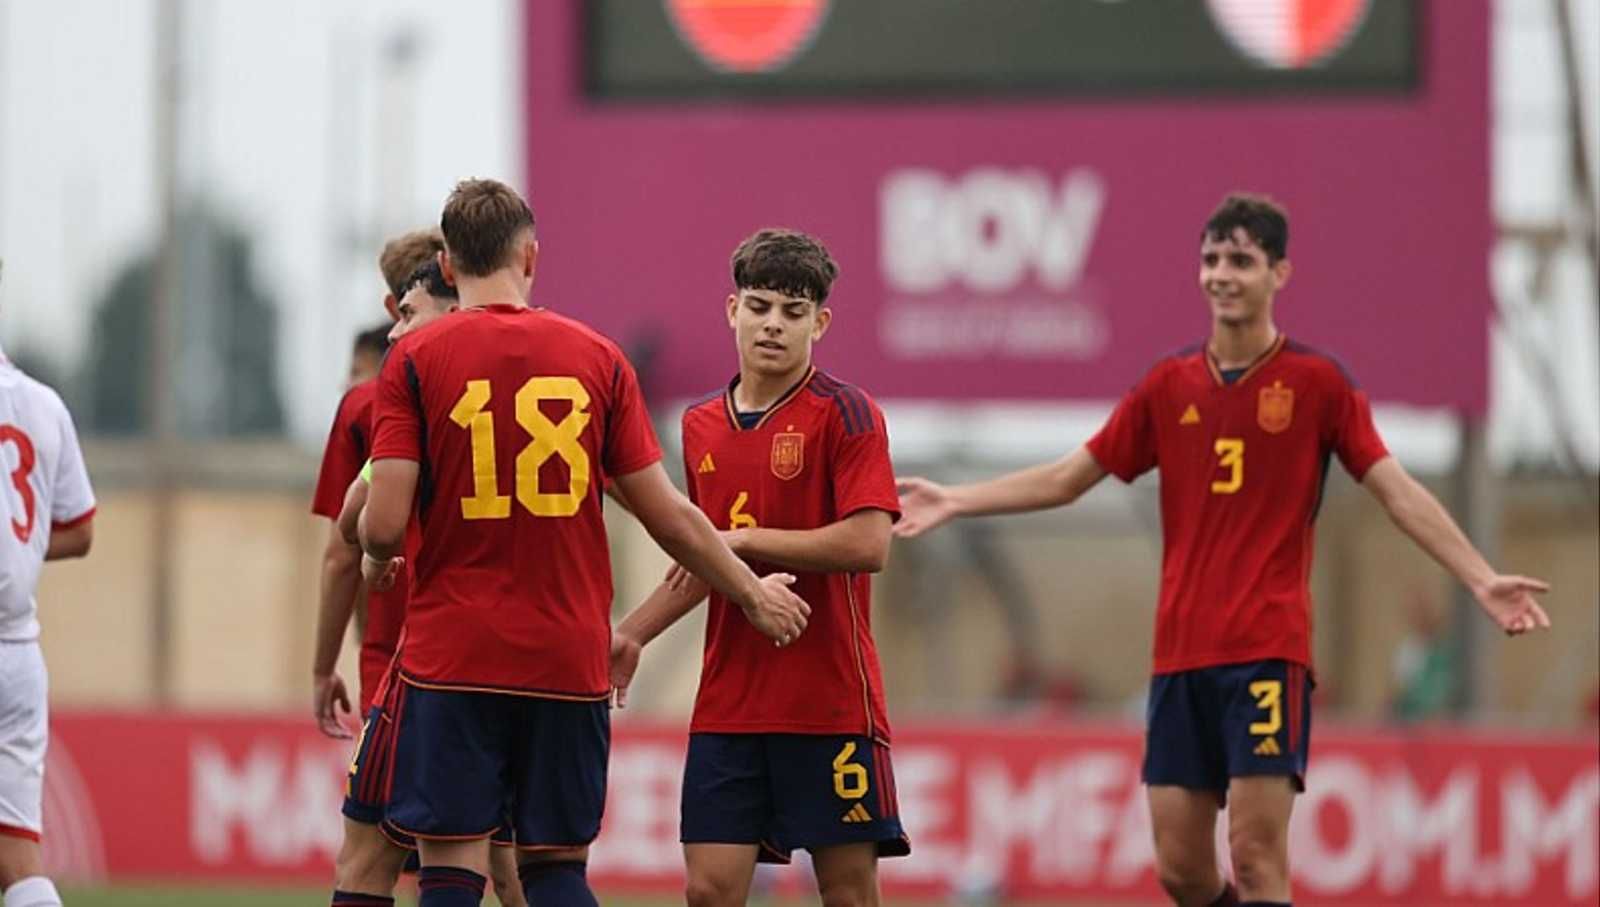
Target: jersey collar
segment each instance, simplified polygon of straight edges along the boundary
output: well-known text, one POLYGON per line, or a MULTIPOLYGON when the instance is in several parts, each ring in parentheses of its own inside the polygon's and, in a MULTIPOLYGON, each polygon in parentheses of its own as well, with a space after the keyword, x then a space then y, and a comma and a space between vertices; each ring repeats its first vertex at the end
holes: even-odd
MULTIPOLYGON (((758 430, 763 427, 773 415, 799 395, 816 373, 815 365, 809 366, 803 377, 787 390, 771 405, 766 410, 762 417, 750 431, 758 430)), ((740 377, 736 374, 729 383, 723 395, 725 415, 732 430, 743 432, 737 416, 738 412, 734 403, 734 390, 738 386, 740 377)))
MULTIPOLYGON (((1280 331, 1276 339, 1267 350, 1257 357, 1233 383, 1232 387, 1241 385, 1259 371, 1283 349, 1287 340, 1286 334, 1280 331)), ((1230 385, 1224 380, 1219 366, 1211 350, 1209 340, 1202 344, 1203 356, 1209 373, 1218 387, 1225 387, 1230 385)))

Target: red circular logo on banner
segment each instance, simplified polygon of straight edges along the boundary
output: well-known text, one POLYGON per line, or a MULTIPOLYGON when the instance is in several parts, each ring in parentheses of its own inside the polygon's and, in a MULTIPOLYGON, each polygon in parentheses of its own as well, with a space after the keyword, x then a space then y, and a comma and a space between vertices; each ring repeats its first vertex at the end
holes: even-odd
POLYGON ((717 69, 739 73, 768 72, 785 66, 809 44, 819 30, 829 8, 829 0, 666 0, 669 14, 680 35, 705 62, 717 69))
POLYGON ((1259 63, 1278 69, 1299 69, 1319 65, 1343 48, 1364 22, 1372 0, 1206 0, 1211 16, 1231 43, 1259 63))

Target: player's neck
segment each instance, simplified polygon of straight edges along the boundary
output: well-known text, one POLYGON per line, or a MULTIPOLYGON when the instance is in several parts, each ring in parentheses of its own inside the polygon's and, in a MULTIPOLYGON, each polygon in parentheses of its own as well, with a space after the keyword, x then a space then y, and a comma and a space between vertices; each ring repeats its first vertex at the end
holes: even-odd
POLYGON ((456 282, 460 300, 460 305, 462 309, 482 308, 494 305, 527 306, 527 290, 519 277, 504 270, 484 277, 465 278, 458 274, 456 282))
POLYGON ((1279 331, 1269 317, 1255 322, 1235 325, 1215 323, 1209 345, 1209 351, 1216 361, 1218 367, 1224 370, 1248 367, 1266 353, 1278 339, 1279 331))
POLYGON ((796 369, 782 373, 763 373, 741 366, 739 380, 733 391, 734 407, 741 412, 760 412, 769 408, 806 375, 811 363, 806 362, 796 369))

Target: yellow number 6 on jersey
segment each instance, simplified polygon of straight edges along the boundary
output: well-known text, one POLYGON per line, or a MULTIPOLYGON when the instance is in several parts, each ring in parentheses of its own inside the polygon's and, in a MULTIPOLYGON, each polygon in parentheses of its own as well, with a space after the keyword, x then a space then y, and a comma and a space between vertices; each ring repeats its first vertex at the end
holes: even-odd
POLYGON ((758 524, 756 518, 752 514, 745 512, 743 508, 747 505, 749 498, 748 492, 740 490, 729 512, 729 529, 746 529, 757 528, 758 524))
POLYGON ((833 761, 835 792, 840 799, 855 800, 865 796, 869 788, 867 770, 862 764, 849 761, 856 753, 856 742, 846 742, 833 761))

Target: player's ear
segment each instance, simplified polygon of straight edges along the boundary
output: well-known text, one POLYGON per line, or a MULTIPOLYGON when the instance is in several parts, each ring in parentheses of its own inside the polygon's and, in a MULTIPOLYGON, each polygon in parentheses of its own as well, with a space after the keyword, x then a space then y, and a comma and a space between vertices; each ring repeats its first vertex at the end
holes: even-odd
POLYGON ((1276 288, 1281 290, 1288 282, 1292 272, 1292 267, 1290 261, 1286 258, 1282 258, 1272 266, 1275 279, 1276 288))
POLYGON ((824 305, 818 303, 812 331, 812 338, 813 342, 821 340, 831 323, 832 310, 824 305))
POLYGON ((447 249, 442 249, 435 255, 441 271, 442 276, 446 283, 450 285, 455 286, 457 282, 450 256, 447 249))
POLYGON ((400 314, 398 310, 398 302, 393 293, 386 293, 383 302, 383 307, 393 322, 398 322, 400 318, 400 314))
POLYGON ((524 250, 523 275, 525 277, 532 278, 535 272, 539 249, 537 240, 530 238, 524 250))
POLYGON ((726 303, 726 312, 728 324, 731 328, 736 326, 736 313, 739 302, 739 298, 737 294, 730 294, 726 303))

